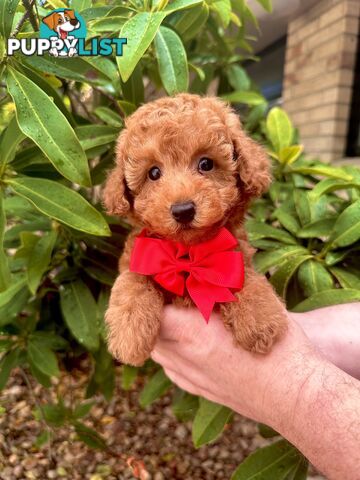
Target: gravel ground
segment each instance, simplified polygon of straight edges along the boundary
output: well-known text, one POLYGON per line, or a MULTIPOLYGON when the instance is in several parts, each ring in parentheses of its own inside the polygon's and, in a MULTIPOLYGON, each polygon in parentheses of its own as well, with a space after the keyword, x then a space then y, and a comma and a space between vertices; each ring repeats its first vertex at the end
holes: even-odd
MULTIPOLYGON (((251 451, 268 443, 258 433, 256 424, 237 415, 218 441, 210 446, 204 446, 197 450, 192 445, 190 424, 182 424, 177 422, 172 413, 170 406, 170 396, 166 396, 144 410, 138 406, 138 391, 141 385, 137 384, 131 392, 124 392, 119 387, 111 403, 106 403, 99 397, 85 421, 105 437, 110 451, 95 451, 78 441, 74 432, 69 428, 56 429, 50 448, 46 446, 39 448, 34 447, 34 441, 42 430, 42 426, 34 419, 35 399, 39 403, 50 401, 49 392, 35 383, 31 393, 20 373, 15 373, 2 393, 0 404, 6 411, 0 417, 0 480, 26 479, 117 480, 138 478, 136 472, 141 473, 141 480, 228 480, 236 467, 251 451)), ((66 376, 56 386, 57 394, 73 401, 81 396, 86 379, 83 375, 76 378, 66 376)), ((319 476, 312 476, 312 480, 325 480, 319 476)))

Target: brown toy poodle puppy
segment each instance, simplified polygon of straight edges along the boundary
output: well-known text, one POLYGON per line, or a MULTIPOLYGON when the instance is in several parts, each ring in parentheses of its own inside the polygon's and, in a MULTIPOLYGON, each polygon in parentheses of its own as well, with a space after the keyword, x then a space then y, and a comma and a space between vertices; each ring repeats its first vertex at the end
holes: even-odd
POLYGON ((237 114, 227 105, 215 97, 204 97, 188 94, 180 94, 172 98, 162 98, 142 106, 128 118, 118 140, 116 152, 116 166, 110 173, 104 189, 104 203, 109 213, 127 217, 136 226, 127 241, 119 263, 121 273, 113 286, 106 318, 109 334, 108 340, 110 353, 126 364, 140 365, 150 356, 159 330, 164 304, 173 302, 180 305, 192 306, 193 302, 187 293, 182 298, 164 289, 150 277, 129 271, 130 258, 135 239, 144 227, 155 237, 193 245, 210 239, 224 226, 238 238, 238 248, 243 254, 245 269, 244 287, 235 294, 238 301, 217 304, 226 327, 231 330, 237 343, 251 352, 267 353, 274 342, 286 330, 287 320, 283 305, 265 278, 254 271, 250 260, 255 250, 249 245, 242 223, 250 200, 261 195, 268 187, 271 180, 269 160, 264 150, 244 133, 237 114))

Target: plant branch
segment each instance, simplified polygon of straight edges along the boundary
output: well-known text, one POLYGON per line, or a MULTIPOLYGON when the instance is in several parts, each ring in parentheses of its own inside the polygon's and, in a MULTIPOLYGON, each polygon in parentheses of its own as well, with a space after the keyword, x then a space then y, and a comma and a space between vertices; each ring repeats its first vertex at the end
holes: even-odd
POLYGON ((35 0, 22 0, 23 5, 28 13, 28 17, 31 24, 35 32, 39 30, 38 22, 33 10, 33 6, 35 2, 35 0))
POLYGON ((36 0, 23 0, 23 4, 26 10, 23 16, 21 17, 10 36, 10 38, 14 38, 20 31, 27 19, 29 19, 35 31, 38 31, 38 27, 36 18, 33 13, 32 6, 34 5, 35 1, 36 0))

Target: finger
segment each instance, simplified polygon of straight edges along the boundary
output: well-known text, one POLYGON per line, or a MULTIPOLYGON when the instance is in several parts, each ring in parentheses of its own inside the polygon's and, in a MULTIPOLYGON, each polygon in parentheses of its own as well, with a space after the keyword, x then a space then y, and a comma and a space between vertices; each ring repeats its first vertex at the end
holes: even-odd
MULTIPOLYGON (((184 342, 188 339, 196 338, 197 336, 205 334, 207 325, 199 311, 193 308, 181 308, 170 305, 165 307, 160 329, 159 338, 162 340, 177 342, 184 342)), ((219 321, 219 316, 216 314, 212 314, 208 326, 211 322, 213 327, 215 323, 219 321)))

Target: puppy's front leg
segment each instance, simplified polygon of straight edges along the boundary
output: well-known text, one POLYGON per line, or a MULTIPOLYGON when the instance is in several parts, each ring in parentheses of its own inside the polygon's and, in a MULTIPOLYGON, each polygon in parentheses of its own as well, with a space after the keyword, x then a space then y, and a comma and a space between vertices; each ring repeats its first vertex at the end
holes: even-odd
POLYGON ((113 356, 124 363, 139 366, 149 357, 154 345, 159 330, 164 301, 163 296, 154 286, 149 278, 126 270, 117 279, 112 289, 108 308, 105 317, 108 328, 108 347, 113 356))
POLYGON ((233 333, 237 343, 247 350, 258 353, 267 353, 271 348, 273 344, 287 330, 287 317, 285 309, 281 301, 277 296, 265 277, 251 269, 248 270, 243 289, 236 294, 238 301, 224 304, 221 305, 221 313, 225 324, 233 333))

